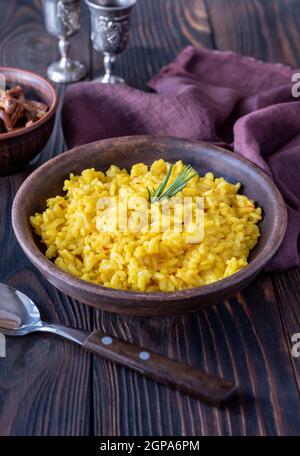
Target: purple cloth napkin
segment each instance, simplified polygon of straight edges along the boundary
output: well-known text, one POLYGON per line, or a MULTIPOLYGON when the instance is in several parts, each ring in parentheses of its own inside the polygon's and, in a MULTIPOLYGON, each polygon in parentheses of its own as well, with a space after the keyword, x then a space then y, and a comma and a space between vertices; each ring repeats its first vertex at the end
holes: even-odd
POLYGON ((298 98, 293 98, 291 92, 292 83, 291 78, 295 70, 280 64, 268 64, 230 52, 199 49, 189 46, 181 52, 175 61, 163 69, 148 85, 157 93, 148 93, 125 86, 116 86, 96 84, 85 82, 71 86, 66 93, 63 109, 63 129, 68 147, 73 147, 104 138, 142 134, 165 135, 208 141, 231 148, 255 163, 272 177, 284 196, 288 210, 288 229, 282 245, 278 252, 268 265, 269 270, 284 269, 300 264, 300 103, 298 98))

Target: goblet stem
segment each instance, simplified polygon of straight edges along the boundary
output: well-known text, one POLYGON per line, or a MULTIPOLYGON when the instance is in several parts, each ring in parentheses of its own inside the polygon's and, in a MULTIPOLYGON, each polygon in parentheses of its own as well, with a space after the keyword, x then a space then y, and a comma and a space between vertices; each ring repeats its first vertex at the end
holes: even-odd
POLYGON ((86 72, 84 65, 77 61, 75 61, 68 57, 68 54, 70 46, 69 40, 65 36, 60 36, 58 46, 61 57, 59 61, 54 63, 49 67, 47 72, 49 79, 59 83, 75 82, 81 79, 85 76, 86 72))
POLYGON ((105 51, 104 56, 104 62, 105 74, 99 78, 93 80, 93 82, 98 82, 106 84, 125 84, 125 80, 113 74, 115 59, 116 61, 116 57, 115 55, 105 51))
POLYGON ((103 82, 106 78, 107 82, 110 82, 111 76, 114 68, 115 60, 115 56, 109 53, 104 53, 104 61, 105 75, 103 78, 103 82))
POLYGON ((70 43, 68 39, 64 37, 60 37, 59 40, 58 46, 61 57, 60 63, 62 68, 67 68, 69 62, 68 53, 70 47, 70 43))

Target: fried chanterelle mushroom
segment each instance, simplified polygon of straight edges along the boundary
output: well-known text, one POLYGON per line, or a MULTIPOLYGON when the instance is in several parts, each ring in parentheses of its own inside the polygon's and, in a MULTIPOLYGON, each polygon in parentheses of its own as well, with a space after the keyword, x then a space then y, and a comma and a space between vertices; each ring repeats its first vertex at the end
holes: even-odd
POLYGON ((10 89, 0 92, 0 133, 6 133, 21 128, 30 126, 45 115, 48 110, 48 106, 44 103, 33 100, 26 99, 23 89, 19 86, 17 86, 10 89))

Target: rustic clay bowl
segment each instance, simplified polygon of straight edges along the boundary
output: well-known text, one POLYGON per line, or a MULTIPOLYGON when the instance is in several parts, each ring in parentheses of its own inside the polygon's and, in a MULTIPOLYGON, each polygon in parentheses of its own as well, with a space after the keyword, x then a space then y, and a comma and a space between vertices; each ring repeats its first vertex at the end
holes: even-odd
POLYGON ((109 311, 135 315, 151 315, 181 313, 198 310, 205 306, 217 303, 248 285, 271 258, 281 244, 286 228, 287 217, 285 204, 279 191, 270 179, 259 169, 241 156, 204 143, 170 138, 159 138, 147 136, 137 136, 105 140, 82 146, 60 155, 44 164, 29 176, 19 190, 14 201, 12 213, 13 226, 17 238, 26 255, 43 275, 56 287, 68 295, 92 306, 109 311), (44 256, 39 247, 29 223, 29 215, 45 210, 45 199, 62 193, 64 179, 72 172, 78 174, 85 168, 94 167, 104 171, 112 164, 128 168, 135 163, 142 161, 150 165, 157 158, 163 158, 171 162, 181 159, 186 163, 191 163, 200 174, 211 171, 217 176, 223 176, 233 182, 241 181, 243 185, 243 192, 253 199, 263 208, 264 218, 260 225, 261 237, 250 258, 250 264, 242 270, 230 277, 202 287, 167 293, 157 292, 153 293, 131 292, 106 288, 83 281, 60 270, 44 256))
POLYGON ((0 134, 0 175, 8 174, 16 171, 20 169, 40 152, 46 144, 51 134, 54 125, 57 102, 57 96, 53 87, 46 79, 34 73, 20 69, 7 67, 0 67, 0 73, 4 74, 8 88, 19 85, 24 89, 26 97, 46 103, 50 108, 46 115, 31 126, 22 128, 15 131, 0 134))

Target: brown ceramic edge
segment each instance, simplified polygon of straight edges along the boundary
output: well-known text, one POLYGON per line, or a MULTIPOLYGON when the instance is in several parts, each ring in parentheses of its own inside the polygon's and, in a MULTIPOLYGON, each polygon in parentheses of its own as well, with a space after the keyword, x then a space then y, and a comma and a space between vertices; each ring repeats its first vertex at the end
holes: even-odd
POLYGON ((31 76, 35 79, 38 79, 47 85, 50 90, 53 101, 51 106, 49 106, 49 111, 42 118, 35 122, 32 126, 28 127, 23 127, 15 131, 0 134, 0 144, 2 140, 13 138, 27 133, 34 130, 48 121, 52 116, 55 112, 57 107, 58 102, 58 98, 55 89, 51 83, 45 78, 41 76, 36 73, 26 70, 14 67, 6 67, 0 66, 0 73, 6 71, 13 71, 21 73, 25 73, 31 76))
MULTIPOLYGON (((193 143, 213 150, 217 149, 224 153, 254 169, 270 187, 278 203, 278 209, 277 218, 274 219, 274 225, 273 234, 264 250, 248 265, 244 268, 231 276, 208 285, 170 292, 140 292, 109 288, 94 284, 72 276, 57 267, 41 253, 37 246, 33 252, 30 243, 22 232, 21 222, 18 215, 18 205, 22 203, 22 196, 27 193, 30 189, 31 182, 37 174, 43 174, 47 168, 64 156, 68 156, 79 153, 81 148, 87 145, 77 147, 51 159, 35 170, 24 182, 18 191, 14 200, 12 210, 12 222, 14 231, 18 241, 27 256, 34 264, 38 268, 47 274, 52 274, 67 284, 76 288, 84 286, 86 293, 98 294, 100 299, 102 296, 125 300, 133 300, 146 302, 150 305, 154 305, 153 301, 164 301, 165 305, 169 301, 181 299, 187 299, 203 295, 208 296, 223 291, 230 290, 230 287, 236 286, 238 282, 242 283, 247 281, 251 275, 255 276, 274 255, 280 246, 286 231, 287 223, 287 211, 285 203, 282 196, 277 187, 267 174, 247 159, 235 153, 210 144, 202 141, 190 140, 179 138, 164 137, 145 135, 139 136, 130 136, 118 138, 113 138, 102 140, 101 143, 108 145, 117 139, 119 142, 126 141, 130 138, 133 141, 145 141, 150 140, 167 141, 171 139, 180 141, 193 143)), ((100 141, 96 141, 92 145, 100 141)))

